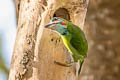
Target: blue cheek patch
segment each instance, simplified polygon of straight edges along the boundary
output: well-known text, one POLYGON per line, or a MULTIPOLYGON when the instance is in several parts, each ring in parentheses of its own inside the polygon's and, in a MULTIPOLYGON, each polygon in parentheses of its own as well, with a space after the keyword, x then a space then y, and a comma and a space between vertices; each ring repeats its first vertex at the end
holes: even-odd
POLYGON ((67 35, 68 31, 67 32, 67 28, 64 27, 60 24, 56 24, 57 26, 56 31, 60 33, 62 35, 67 35))

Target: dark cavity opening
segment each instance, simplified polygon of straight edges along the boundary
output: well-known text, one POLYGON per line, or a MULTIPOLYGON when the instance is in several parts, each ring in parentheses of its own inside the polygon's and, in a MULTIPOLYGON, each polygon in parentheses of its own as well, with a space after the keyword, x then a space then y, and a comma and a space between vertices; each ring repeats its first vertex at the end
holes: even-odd
POLYGON ((57 10, 56 11, 53 16, 54 17, 60 17, 65 19, 69 21, 70 21, 70 16, 68 10, 64 8, 60 8, 57 10))
POLYGON ((47 1, 45 0, 43 0, 43 5, 47 6, 47 1))

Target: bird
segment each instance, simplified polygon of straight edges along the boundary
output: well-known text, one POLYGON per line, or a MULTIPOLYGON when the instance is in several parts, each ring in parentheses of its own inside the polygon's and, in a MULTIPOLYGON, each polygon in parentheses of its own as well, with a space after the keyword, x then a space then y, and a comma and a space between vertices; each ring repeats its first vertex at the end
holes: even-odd
POLYGON ((63 18, 53 17, 47 25, 45 25, 45 28, 49 29, 53 31, 54 31, 60 35, 62 40, 63 40, 63 44, 64 44, 68 51, 72 56, 73 60, 73 62, 72 61, 69 63, 63 63, 65 64, 58 62, 55 63, 65 66, 68 66, 72 63, 74 62, 78 62, 80 63, 80 67, 78 71, 78 74, 80 74, 82 66, 83 63, 85 58, 86 58, 88 50, 88 43, 86 37, 84 33, 78 26, 71 23, 71 22, 64 19, 63 18))

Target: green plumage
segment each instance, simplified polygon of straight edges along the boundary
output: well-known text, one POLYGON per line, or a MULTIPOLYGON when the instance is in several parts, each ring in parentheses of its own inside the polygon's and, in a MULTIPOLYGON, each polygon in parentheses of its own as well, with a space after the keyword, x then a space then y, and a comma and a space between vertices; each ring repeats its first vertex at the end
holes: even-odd
POLYGON ((80 73, 83 62, 84 62, 84 58, 86 57, 88 49, 88 45, 84 32, 77 26, 67 21, 66 20, 67 25, 68 35, 61 35, 63 41, 65 45, 69 51, 72 55, 74 60, 74 62, 76 62, 80 61, 80 66, 79 73, 80 73))
MULTIPOLYGON (((66 20, 67 26, 67 28, 70 35, 71 33, 71 38, 70 43, 72 46, 72 47, 76 49, 78 53, 76 54, 75 55, 73 50, 72 54, 73 52, 73 56, 79 56, 77 57, 79 58, 74 60, 77 61, 82 57, 78 57, 81 56, 86 57, 88 49, 88 45, 84 32, 77 26, 67 21, 66 20)), ((82 60, 82 59, 81 58, 81 60, 82 60)))

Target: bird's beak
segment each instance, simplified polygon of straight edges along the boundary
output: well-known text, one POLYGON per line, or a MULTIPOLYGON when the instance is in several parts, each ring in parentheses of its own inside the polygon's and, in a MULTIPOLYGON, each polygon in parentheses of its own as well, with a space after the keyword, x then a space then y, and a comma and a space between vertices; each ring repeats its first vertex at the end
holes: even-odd
POLYGON ((56 22, 51 22, 46 25, 45 24, 45 28, 49 28, 51 25, 51 27, 58 23, 61 23, 58 21, 54 21, 56 22))
POLYGON ((55 24, 56 23, 50 22, 52 23, 47 23, 49 24, 45 25, 45 28, 49 28, 51 26, 55 24))

